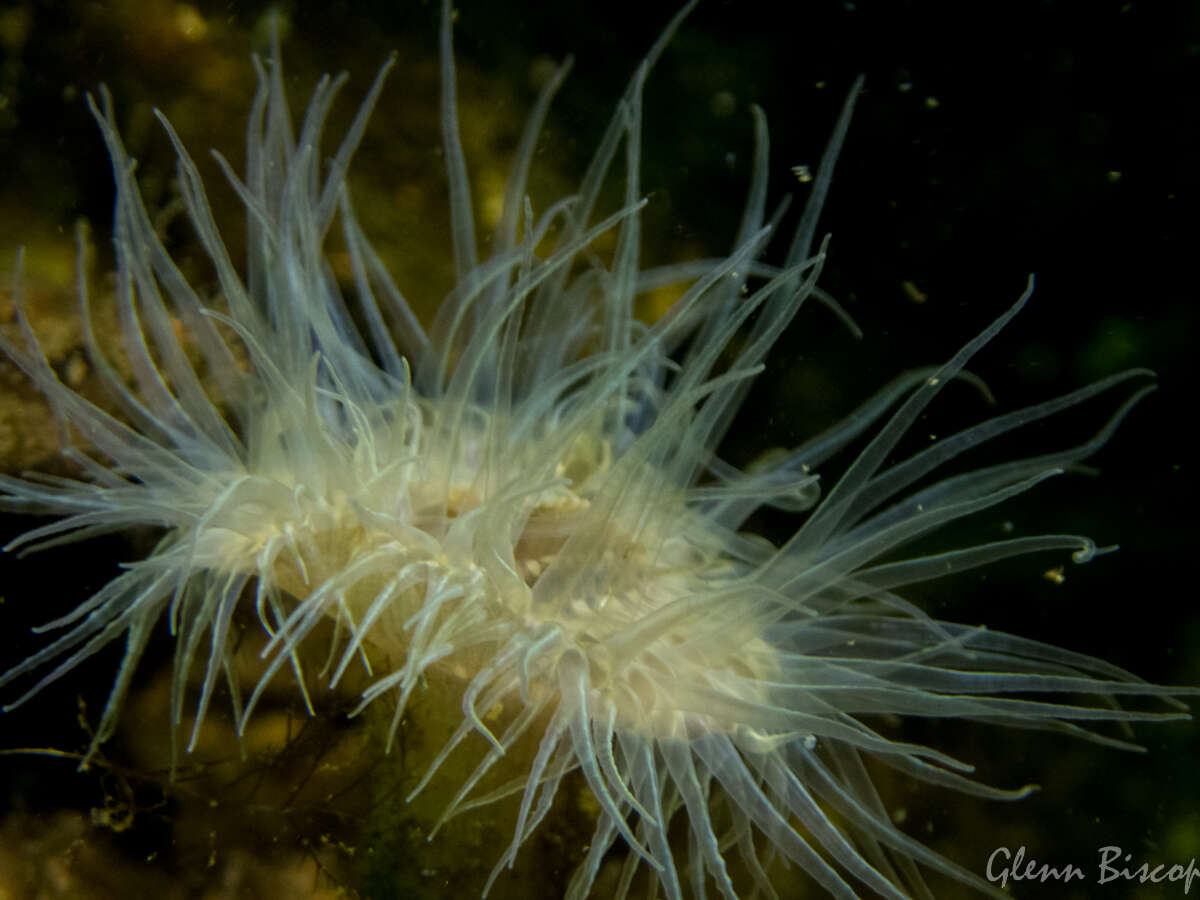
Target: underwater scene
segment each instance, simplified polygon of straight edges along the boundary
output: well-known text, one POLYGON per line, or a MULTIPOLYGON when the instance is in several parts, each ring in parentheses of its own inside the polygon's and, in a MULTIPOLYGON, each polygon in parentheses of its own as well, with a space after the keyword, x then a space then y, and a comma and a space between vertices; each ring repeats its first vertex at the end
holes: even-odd
POLYGON ((1184 565, 1193 546, 1196 288, 1185 266, 1197 245, 1200 14, 1193 3, 1014 4, 993 18, 925 2, 392 3, 0 3, 0 623, 0 898, 891 897, 1165 898, 1200 892, 1199 619, 1184 565))

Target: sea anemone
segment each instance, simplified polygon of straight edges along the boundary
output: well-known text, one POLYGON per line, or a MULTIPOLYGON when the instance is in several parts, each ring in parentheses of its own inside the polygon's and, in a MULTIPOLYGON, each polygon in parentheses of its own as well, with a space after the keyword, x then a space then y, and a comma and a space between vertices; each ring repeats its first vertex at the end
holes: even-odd
POLYGON ((449 182, 455 284, 426 330, 357 223, 345 175, 392 63, 385 63, 331 160, 318 147, 340 78, 319 82, 297 133, 289 115, 277 49, 258 69, 243 176, 219 160, 247 213, 247 261, 240 271, 225 248, 194 162, 163 115, 158 116, 176 150, 183 204, 219 282, 219 300, 202 298, 167 252, 143 201, 106 92, 90 104, 113 162, 119 360, 100 348, 81 276, 81 308, 89 357, 113 400, 107 412, 59 380, 16 302, 24 343, 0 342, 87 448, 66 451, 81 476, 2 477, 4 506, 60 517, 17 538, 8 549, 32 550, 144 524, 163 531, 155 548, 75 609, 39 629, 59 636, 0 677, 0 685, 43 672, 8 708, 19 705, 119 638, 126 648, 88 757, 111 735, 151 633, 165 619, 176 642, 170 713, 177 728, 194 709, 186 747, 194 747, 215 694, 226 692, 241 730, 275 678, 337 687, 354 665, 370 673, 359 707, 387 702, 393 740, 411 698, 431 681, 451 686, 459 722, 411 792, 424 792, 453 753, 476 764, 448 793, 440 822, 504 798, 517 798, 509 845, 500 852, 484 893, 546 817, 566 777, 582 778, 596 803, 595 830, 566 896, 586 897, 614 844, 628 848, 614 893, 626 897, 642 869, 666 897, 774 895, 770 872, 777 858, 797 865, 831 895, 929 896, 928 870, 1001 897, 990 882, 936 854, 893 824, 868 774, 869 763, 939 787, 1008 800, 1029 793, 981 785, 958 758, 886 733, 884 716, 951 718, 1045 730, 1128 747, 1090 725, 1187 719, 1177 698, 1190 690, 1155 686, 1100 660, 1004 633, 936 620, 896 591, 1025 553, 1059 551, 1085 563, 1099 551, 1086 536, 1050 533, 921 551, 918 539, 1033 488, 1094 454, 1151 386, 1148 371, 1124 371, 1065 395, 992 418, 895 459, 905 435, 950 381, 975 380, 964 367, 1024 307, 1033 287, 943 365, 900 375, 836 427, 739 470, 716 453, 769 349, 808 299, 843 313, 817 283, 827 253, 816 224, 861 85, 852 86, 782 260, 765 261, 785 209, 767 210, 767 120, 756 108, 754 176, 729 256, 643 269, 640 170, 643 83, 692 4, 673 18, 632 77, 577 192, 536 214, 525 187, 547 110, 570 65, 561 65, 544 87, 519 143, 488 254, 482 261, 457 117, 450 0, 444 0, 440 33, 444 159, 449 182), (984 443, 1106 393, 1127 393, 1097 433, 1079 444, 968 470, 947 467, 984 443), (232 659, 236 616, 253 614, 266 635, 261 674, 244 688, 232 659), (744 530, 750 515, 767 508, 807 516, 779 545, 744 530), (680 285, 680 297, 652 324, 634 318, 635 300, 663 285, 680 285), (349 261, 349 300, 322 249, 336 220, 349 261), (834 482, 822 484, 815 469, 855 444, 858 450, 834 482), (621 205, 599 215, 601 190, 619 172, 621 205), (1163 711, 1124 710, 1116 700, 1160 698, 1163 711), (315 643, 328 664, 316 674, 304 669, 315 643))

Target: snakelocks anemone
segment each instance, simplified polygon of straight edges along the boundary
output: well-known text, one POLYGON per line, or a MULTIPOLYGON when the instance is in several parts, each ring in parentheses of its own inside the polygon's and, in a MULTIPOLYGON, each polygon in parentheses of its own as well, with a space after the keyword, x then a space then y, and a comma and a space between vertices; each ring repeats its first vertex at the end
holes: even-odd
POLYGON ((287 107, 278 50, 258 70, 243 174, 220 161, 247 214, 245 265, 230 259, 194 161, 167 121, 188 219, 211 262, 220 292, 202 297, 164 247, 122 144, 107 91, 90 103, 113 163, 119 349, 100 347, 86 291, 80 297, 87 351, 113 402, 104 410, 59 380, 16 302, 23 341, 0 342, 82 444, 66 452, 80 476, 0 477, 5 507, 58 517, 8 545, 25 551, 146 524, 162 530, 154 549, 68 614, 45 624, 46 645, 0 676, 15 708, 114 641, 125 650, 88 756, 112 735, 148 640, 166 623, 175 641, 170 714, 187 750, 196 744, 215 696, 226 697, 241 731, 271 685, 291 678, 303 695, 367 672, 358 709, 385 708, 387 744, 404 728, 404 712, 434 681, 453 694, 454 728, 409 793, 442 792, 440 824, 510 798, 509 845, 498 847, 485 893, 540 827, 568 778, 587 785, 595 824, 566 896, 587 897, 608 857, 625 853, 611 890, 621 898, 642 882, 669 898, 775 896, 781 859, 832 896, 930 896, 929 872, 997 897, 1009 896, 980 875, 938 855, 894 824, 870 775, 885 768, 940 790, 1010 800, 1029 793, 979 784, 965 761, 888 733, 891 717, 955 718, 1123 745, 1092 726, 1186 719, 1185 689, 1156 686, 1101 660, 1009 634, 938 620, 901 595, 901 588, 1024 554, 1052 551, 1085 563, 1098 552, 1090 538, 1066 533, 1015 537, 930 551, 908 549, 922 537, 1025 492, 1095 454, 1152 384, 1147 370, 1122 371, 1068 394, 991 418, 896 458, 905 436, 938 395, 1025 305, 1033 286, 944 364, 897 377, 840 424, 741 470, 716 454, 769 350, 806 301, 842 311, 818 285, 826 250, 817 222, 861 85, 852 86, 799 216, 774 259, 765 250, 785 224, 784 208, 768 209, 767 119, 754 109, 755 162, 740 227, 728 257, 642 267, 642 86, 693 3, 677 13, 634 73, 576 193, 537 211, 526 191, 539 134, 569 61, 546 82, 517 147, 496 227, 482 254, 457 119, 451 4, 444 0, 440 33, 443 149, 450 194, 455 283, 428 329, 414 313, 356 220, 345 174, 392 64, 386 62, 330 159, 320 152, 323 127, 343 78, 319 81, 297 131, 287 107), (972 469, 948 468, 970 450, 1099 396, 1114 396, 1107 421, 1085 440, 972 469), (232 655, 240 620, 256 620, 265 635, 261 669, 244 685, 232 655), (795 515, 801 523, 778 545, 744 530, 749 516, 766 507, 795 515), (679 298, 653 323, 634 318, 637 298, 674 284, 679 298), (340 281, 324 252, 335 230, 349 263, 340 281), (820 481, 818 469, 853 445, 837 479, 820 481), (623 201, 602 214, 601 190, 617 179, 623 201))

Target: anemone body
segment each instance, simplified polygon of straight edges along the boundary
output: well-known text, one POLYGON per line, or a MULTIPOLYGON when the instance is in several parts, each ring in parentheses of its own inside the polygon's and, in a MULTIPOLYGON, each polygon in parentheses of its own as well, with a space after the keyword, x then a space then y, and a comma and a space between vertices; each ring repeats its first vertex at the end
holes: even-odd
POLYGON ((1179 719, 1185 713, 1124 711, 1112 698, 1175 696, 1103 662, 1013 636, 934 620, 896 594, 897 588, 1033 551, 1069 551, 1085 562, 1096 548, 1080 535, 1024 537, 912 557, 903 548, 936 529, 1007 500, 1095 452, 1144 390, 1147 372, 1129 372, 969 428, 895 463, 892 450, 933 398, 1023 305, 1029 293, 942 366, 898 377, 843 423, 744 472, 720 460, 716 450, 771 345, 806 300, 837 306, 816 286, 824 255, 813 235, 858 88, 847 100, 785 258, 772 265, 762 257, 779 222, 766 211, 767 130, 756 109, 756 170, 734 247, 727 257, 647 270, 639 266, 642 83, 687 11, 676 16, 633 77, 577 193, 536 216, 524 193, 536 137, 567 64, 546 85, 519 145, 489 256, 481 260, 458 130, 448 2, 441 30, 444 151, 450 186, 456 283, 428 331, 417 320, 356 222, 344 175, 384 81, 386 64, 329 163, 316 150, 339 79, 318 84, 298 133, 291 124, 277 55, 262 67, 249 121, 246 173, 225 172, 247 207, 248 259, 240 272, 223 245, 195 165, 172 131, 186 211, 215 269, 221 297, 207 301, 189 285, 154 232, 105 97, 94 111, 114 166, 117 306, 132 387, 96 344, 84 296, 85 338, 119 412, 103 412, 56 379, 27 325, 25 345, 3 345, 91 450, 71 452, 82 478, 3 478, 4 504, 62 517, 14 542, 26 548, 146 523, 163 529, 159 546, 68 615, 45 626, 59 637, 0 678, 2 684, 40 672, 18 704, 118 638, 127 648, 92 748, 109 737, 151 631, 166 619, 176 639, 172 717, 195 705, 192 743, 219 686, 242 727, 273 678, 337 685, 352 665, 371 673, 360 703, 392 703, 392 735, 411 696, 433 674, 454 684, 462 720, 412 793, 423 791, 452 753, 474 754, 476 769, 449 793, 442 820, 507 796, 519 798, 510 843, 495 864, 494 881, 546 816, 564 778, 583 776, 598 809, 594 834, 567 895, 585 897, 615 843, 628 847, 616 890, 624 897, 642 868, 666 897, 773 895, 768 863, 782 856, 832 895, 929 896, 923 869, 998 895, 989 883, 933 853, 893 825, 866 772, 864 757, 934 785, 1005 799, 1023 795, 970 781, 968 766, 933 749, 889 738, 867 724, 877 714, 975 719, 1091 736, 1087 722, 1179 719), (939 469, 981 443, 1122 386, 1131 394, 1096 436, 1077 446, 939 478, 939 469), (231 622, 251 609, 268 636, 262 677, 242 687, 232 665, 231 622), (747 517, 765 505, 808 516, 781 547, 741 531, 747 517), (633 318, 636 297, 669 281, 683 285, 679 301, 654 325, 633 318), (350 256, 352 289, 344 294, 322 251, 336 221, 350 256), (865 445, 836 482, 819 490, 815 468, 855 440, 865 445), (625 203, 605 216, 597 213, 599 192, 620 154, 625 203), (494 770, 521 743, 532 747, 517 781, 484 791, 494 770), (319 639, 330 662, 316 675, 302 671, 300 652, 319 639), (616 241, 608 259, 591 249, 602 234, 616 241))

